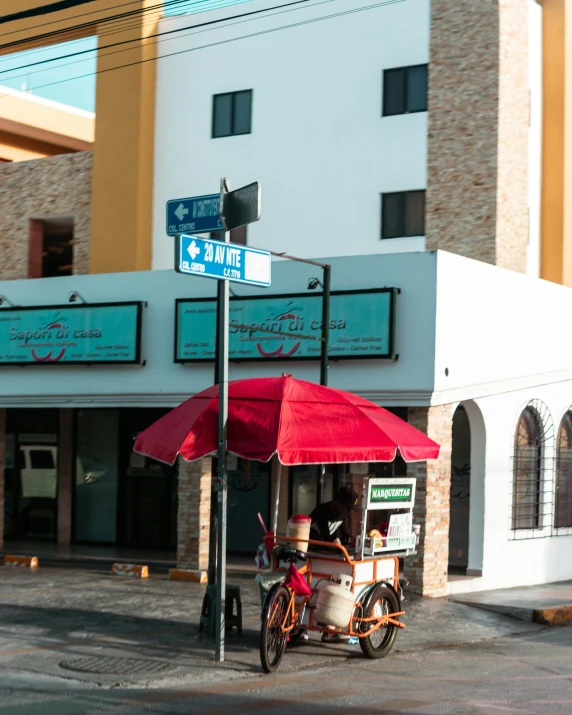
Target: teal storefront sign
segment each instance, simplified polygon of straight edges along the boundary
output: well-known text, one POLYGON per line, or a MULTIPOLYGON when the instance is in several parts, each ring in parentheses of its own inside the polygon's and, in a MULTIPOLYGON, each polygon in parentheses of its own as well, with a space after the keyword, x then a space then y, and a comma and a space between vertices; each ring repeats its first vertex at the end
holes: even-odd
MULTIPOLYGON (((269 360, 297 360, 319 359, 321 350, 322 308, 321 295, 298 294, 267 297, 263 296, 230 299, 230 327, 229 358, 234 361, 269 360), (289 336, 265 333, 260 330, 291 334, 289 336)), ((331 294, 329 355, 331 359, 394 359, 394 309, 396 289, 389 288, 363 291, 336 292, 331 294)), ((216 301, 201 299, 181 299, 176 302, 175 362, 189 362, 212 361, 215 357, 216 301)))
POLYGON ((0 309, 0 365, 99 364, 137 364, 141 362, 140 349, 142 303, 138 302, 126 303, 89 304, 39 307, 25 307, 0 309))

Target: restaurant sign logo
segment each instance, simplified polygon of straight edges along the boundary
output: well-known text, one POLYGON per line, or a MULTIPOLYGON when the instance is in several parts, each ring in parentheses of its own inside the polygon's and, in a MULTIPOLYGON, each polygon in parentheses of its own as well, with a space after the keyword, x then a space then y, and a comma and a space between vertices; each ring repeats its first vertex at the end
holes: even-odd
MULTIPOLYGON (((321 295, 301 295, 236 298, 230 300, 229 358, 234 361, 312 359, 319 359, 321 354, 322 308, 321 295)), ((395 289, 339 292, 331 294, 329 353, 330 359, 353 359, 366 358, 389 359, 394 358, 393 335, 395 289)), ((214 300, 180 299, 176 305, 176 329, 175 362, 213 361, 215 357, 216 337, 216 304, 214 300)))
POLYGON ((136 364, 140 362, 141 303, 117 303, 66 306, 0 309, 0 365, 55 364, 78 364, 82 363, 115 364, 136 364))

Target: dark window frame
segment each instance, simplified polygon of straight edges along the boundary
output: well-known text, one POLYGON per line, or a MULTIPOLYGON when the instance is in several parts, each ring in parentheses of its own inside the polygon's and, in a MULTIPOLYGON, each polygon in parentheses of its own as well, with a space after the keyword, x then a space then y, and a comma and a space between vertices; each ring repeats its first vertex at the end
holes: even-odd
POLYGON ((523 410, 518 419, 514 442, 513 486, 512 506, 512 528, 515 531, 542 529, 542 486, 544 459, 543 427, 540 415, 536 409, 529 405, 523 410), (533 501, 528 503, 531 495, 533 501))
POLYGON ((381 240, 387 240, 425 236, 426 226, 426 189, 415 189, 406 191, 381 193, 381 240), (423 194, 423 228, 422 232, 408 230, 408 208, 407 203, 409 196, 423 194), (394 197, 401 197, 403 201, 401 209, 401 231, 391 233, 387 227, 389 209, 388 205, 390 200, 396 199, 394 197), (396 235, 387 235, 390 233, 396 235))
POLYGON ((246 89, 229 92, 220 93, 213 95, 212 104, 211 138, 225 138, 235 136, 243 136, 252 133, 252 115, 253 93, 253 89, 246 89), (231 107, 230 126, 231 130, 229 134, 215 134, 216 124, 216 107, 217 99, 222 97, 231 97, 231 107), (248 125, 248 131, 235 131, 236 109, 236 96, 247 93, 250 94, 250 113, 248 125))
POLYGON ((556 529, 572 527, 572 457, 570 453, 572 446, 572 409, 568 409, 564 415, 561 421, 558 433, 556 463, 556 483, 554 525, 556 529))
POLYGON ((406 114, 412 114, 426 112, 428 111, 428 96, 429 66, 426 62, 421 64, 384 69, 383 72, 382 113, 382 117, 393 116, 400 116, 406 114), (421 67, 426 68, 426 81, 427 89, 425 103, 425 107, 421 109, 408 109, 407 105, 409 73, 410 71, 421 67), (387 108, 390 103, 388 99, 389 84, 386 80, 389 73, 404 72, 403 87, 404 106, 403 111, 387 111, 387 108))

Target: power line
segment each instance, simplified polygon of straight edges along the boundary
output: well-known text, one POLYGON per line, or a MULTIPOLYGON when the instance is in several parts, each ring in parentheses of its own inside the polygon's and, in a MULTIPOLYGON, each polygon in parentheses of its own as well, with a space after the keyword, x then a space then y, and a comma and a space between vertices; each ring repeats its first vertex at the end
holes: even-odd
POLYGON ((0 24, 2 24, 10 22, 53 13, 87 4, 96 1, 94 0, 59 0, 59 1, 11 14, 10 15, 0 16, 0 24))
MULTIPOLYGON (((49 40, 68 34, 84 30, 89 30, 99 23, 95 20, 90 21, 68 27, 64 29, 54 30, 50 32, 6 43, 0 45, 0 51, 11 49, 14 47, 25 46, 38 41, 49 40)), ((101 20, 101 23, 107 23, 122 19, 136 17, 145 13, 146 10, 136 9, 115 15, 101 20)), ((182 2, 184 0, 166 0, 175 5, 182 2)), ((159 8, 163 5, 159 4, 147 10, 159 8)), ((197 2, 204 2, 208 0, 197 0, 197 2)), ((98 14, 94 12, 89 14, 98 14)), ((82 15, 75 17, 84 17, 82 15)), ((42 25, 35 27, 41 27, 42 25)))
MULTIPOLYGON (((260 10, 252 11, 192 25, 149 35, 145 40, 150 40, 164 36, 174 34, 188 30, 218 24, 239 18, 254 16, 280 9, 309 2, 309 0, 293 0, 295 1, 260 10)), ((38 61, 6 70, 0 71, 0 75, 5 73, 28 69, 48 63, 64 60, 83 55, 93 53, 93 49, 82 50, 57 57, 38 61)), ((107 45, 97 48, 101 51, 139 42, 139 39, 125 40, 107 45)), ((24 75, 18 75, 6 79, 15 79, 24 75)), ((104 56, 109 56, 117 53, 108 53, 104 56)), ((332 2, 337 0, 326 0, 326 2, 332 2)))
MULTIPOLYGON (((79 19, 91 15, 100 15, 102 11, 100 10, 92 10, 92 11, 79 14, 66 18, 69 20, 79 19)), ((128 2, 124 2, 108 8, 108 11, 115 10, 126 7, 130 5, 138 4, 141 0, 128 0, 128 2)), ((190 0, 165 0, 165 2, 155 6, 153 8, 162 7, 163 3, 167 7, 173 5, 188 3, 190 0)), ((59 20, 52 20, 33 26, 27 28, 27 30, 32 30, 45 27, 46 26, 60 23, 61 19, 59 20)), ((0 36, 7 36, 13 34, 20 34, 23 30, 12 30, 12 31, 4 33, 0 36)), ((107 21, 105 17, 98 21, 92 21, 94 24, 99 22, 103 23, 107 21)), ((139 13, 146 12, 146 9, 134 11, 139 13)), ((113 20, 113 16, 107 19, 109 20, 113 20)))
MULTIPOLYGON (((365 11, 395 4, 399 4, 407 0, 385 0, 377 3, 316 18, 312 18, 294 23, 264 30, 196 47, 178 51, 153 58, 149 58, 85 74, 70 78, 60 80, 37 86, 36 90, 58 85, 64 83, 78 80, 147 63, 209 48, 228 44, 245 39, 266 35, 283 30, 311 24, 327 20, 354 14, 365 11)), ((336 0, 324 0, 309 7, 313 7, 335 1, 336 0)), ((1 98, 10 95, 0 95, 1 98)))
MULTIPOLYGON (((100 39, 108 35, 113 35, 139 26, 140 22, 131 17, 127 19, 121 15, 119 20, 110 18, 104 23, 110 27, 105 31, 100 30, 96 36, 100 39)), ((166 1, 137 12, 145 16, 144 21, 148 20, 151 21, 158 17, 162 17, 164 9, 174 8, 182 4, 188 4, 190 0, 164 0, 166 1)), ((224 6, 219 3, 228 3, 228 0, 191 0, 194 6, 209 3, 208 7, 197 8, 193 14, 198 14, 207 11, 211 11, 224 6)), ((49 45, 35 49, 31 49, 27 51, 29 56, 36 55, 46 52, 51 47, 49 45)), ((65 43, 67 36, 74 33, 73 26, 61 31, 61 41, 65 43)), ((0 55, 0 63, 11 60, 11 53, 4 55, 0 55)), ((34 37, 21 41, 25 45, 34 42, 35 38, 34 37)), ((53 62, 72 55, 68 55, 64 57, 52 58, 44 62, 53 62)), ((22 67, 12 68, 2 71, 16 71, 22 67)), ((133 0, 134 1, 124 5, 134 4, 140 0, 133 0)), ((79 38, 72 38, 66 41, 72 41, 79 38)), ((96 49, 85 51, 93 53, 96 49)), ((246 2, 251 0, 240 0, 240 2, 246 2)), ((103 20, 97 24, 104 24, 103 20)), ((0 50, 4 47, 0 44, 0 50)), ((123 7, 121 5, 115 7, 123 7)))

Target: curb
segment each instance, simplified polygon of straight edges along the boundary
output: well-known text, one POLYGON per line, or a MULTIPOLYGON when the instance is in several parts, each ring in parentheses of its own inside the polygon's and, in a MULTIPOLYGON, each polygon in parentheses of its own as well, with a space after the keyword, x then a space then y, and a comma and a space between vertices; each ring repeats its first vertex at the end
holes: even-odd
POLYGON ((540 624, 550 626, 557 626, 572 622, 572 604, 563 604, 558 606, 547 608, 537 609, 533 611, 532 618, 533 621, 540 624))
POLYGON ((28 568, 33 569, 37 568, 39 565, 38 557, 34 556, 5 555, 3 562, 4 566, 16 566, 28 568))
POLYGON ((128 564, 114 563, 111 569, 111 575, 130 576, 141 578, 148 578, 149 576, 148 565, 128 564))
POLYGON ((171 580, 184 581, 198 583, 207 583, 208 580, 206 571, 195 571, 175 568, 169 570, 169 579, 171 580))

